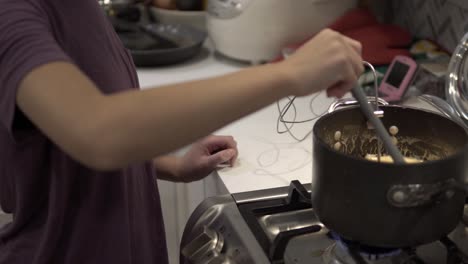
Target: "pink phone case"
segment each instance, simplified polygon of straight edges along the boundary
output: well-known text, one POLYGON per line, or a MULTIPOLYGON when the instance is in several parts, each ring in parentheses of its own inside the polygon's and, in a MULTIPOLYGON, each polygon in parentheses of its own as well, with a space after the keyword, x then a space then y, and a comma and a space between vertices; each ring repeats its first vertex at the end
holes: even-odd
POLYGON ((417 69, 417 63, 411 58, 404 56, 396 56, 393 60, 386 73, 379 88, 379 96, 388 102, 393 102, 400 101, 407 90, 417 69))

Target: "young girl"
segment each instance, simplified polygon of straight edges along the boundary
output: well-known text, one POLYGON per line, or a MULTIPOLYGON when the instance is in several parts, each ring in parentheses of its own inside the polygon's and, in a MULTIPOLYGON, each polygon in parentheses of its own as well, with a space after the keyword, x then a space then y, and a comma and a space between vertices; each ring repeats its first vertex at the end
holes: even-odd
POLYGON ((5 211, 13 214, 13 222, 0 230, 0 264, 109 263, 142 264, 167 263, 165 238, 156 178, 186 182, 203 178, 222 162, 233 162, 237 155, 236 142, 230 137, 205 136, 225 125, 289 95, 302 96, 326 89, 329 95, 341 97, 354 85, 363 69, 360 44, 333 31, 324 30, 285 61, 276 64, 253 67, 225 76, 152 89, 139 90, 137 77, 132 60, 95 0, 0 0, 0 204, 5 211), (196 141, 192 149, 180 159, 165 154, 196 141))

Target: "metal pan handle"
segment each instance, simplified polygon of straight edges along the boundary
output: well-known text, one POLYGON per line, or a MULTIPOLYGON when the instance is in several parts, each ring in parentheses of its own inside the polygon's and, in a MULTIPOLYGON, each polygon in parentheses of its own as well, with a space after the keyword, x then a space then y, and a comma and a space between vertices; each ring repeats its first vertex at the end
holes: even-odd
POLYGON ((448 179, 448 180, 436 183, 426 184, 404 184, 391 186, 387 193, 387 199, 390 204, 395 207, 402 208, 416 207, 451 199, 457 191, 467 192, 468 187, 462 183, 458 183, 455 179, 448 179))
MULTIPOLYGON (((358 106, 359 104, 357 100, 353 98, 344 98, 336 101, 331 104, 328 110, 328 113, 332 113, 333 112, 339 108, 346 107, 354 106, 358 106)), ((390 104, 382 98, 378 98, 377 101, 380 106, 386 106, 390 104)), ((367 97, 368 101, 372 103, 375 103, 375 97, 367 97)))

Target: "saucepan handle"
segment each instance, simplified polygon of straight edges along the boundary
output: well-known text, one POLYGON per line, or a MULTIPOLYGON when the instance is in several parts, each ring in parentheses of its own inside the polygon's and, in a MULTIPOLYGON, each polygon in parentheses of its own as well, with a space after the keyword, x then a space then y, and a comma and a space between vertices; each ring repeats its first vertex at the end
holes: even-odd
MULTIPOLYGON (((357 106, 360 104, 359 103, 356 99, 352 98, 344 98, 336 101, 331 104, 328 110, 328 113, 331 113, 340 108, 353 106, 357 106)), ((378 97, 378 101, 377 101, 380 106, 386 106, 390 104, 383 99, 378 97)), ((368 101, 371 103, 375 103, 375 97, 367 97, 368 101)))
POLYGON ((441 182, 426 184, 408 184, 394 185, 390 187, 387 193, 387 199, 390 204, 395 207, 402 208, 417 207, 436 202, 439 202, 450 199, 455 196, 456 192, 461 191, 467 193, 468 187, 463 184, 458 182, 454 179, 450 179, 441 182))

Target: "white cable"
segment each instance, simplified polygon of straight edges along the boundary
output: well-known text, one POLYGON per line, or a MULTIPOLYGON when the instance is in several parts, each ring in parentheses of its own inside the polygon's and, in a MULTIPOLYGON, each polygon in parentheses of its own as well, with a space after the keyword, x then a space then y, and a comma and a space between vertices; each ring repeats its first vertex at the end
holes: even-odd
MULTIPOLYGON (((297 114, 297 110, 294 104, 296 97, 286 97, 287 100, 289 100, 283 108, 280 107, 279 101, 276 102, 279 115, 277 122, 277 133, 282 134, 287 133, 294 139, 299 142, 301 142, 307 138, 312 132, 312 129, 304 136, 301 138, 297 137, 291 130, 294 126, 294 124, 301 124, 313 121, 321 117, 328 112, 326 110, 320 114, 316 113, 313 107, 314 100, 322 93, 317 93, 312 96, 309 106, 310 110, 314 117, 308 119, 296 121, 297 114), (290 109, 292 105, 293 111, 293 115, 292 120, 285 120, 284 117, 290 109), (284 131, 280 129, 280 123, 282 123, 284 127, 284 131)), ((374 80, 374 85, 376 101, 375 109, 373 110, 378 110, 378 91, 377 74, 375 68, 369 62, 363 61, 364 65, 368 66, 373 74, 374 80)))
POLYGON ((299 142, 303 141, 312 134, 312 129, 308 132, 301 138, 297 137, 291 130, 295 124, 301 124, 313 121, 324 115, 327 111, 325 110, 322 114, 317 114, 313 108, 313 104, 315 100, 321 93, 316 93, 311 99, 310 104, 309 102, 309 107, 311 111, 314 116, 311 118, 303 120, 296 120, 297 114, 297 110, 294 104, 296 97, 285 97, 289 100, 283 108, 281 108, 279 102, 276 102, 278 111, 279 112, 279 116, 277 120, 277 133, 282 134, 287 133, 294 139, 299 142), (293 112, 294 110, 292 120, 285 120, 284 117, 290 109, 292 105, 293 112), (284 130, 280 130, 280 123, 284 124, 284 130))

